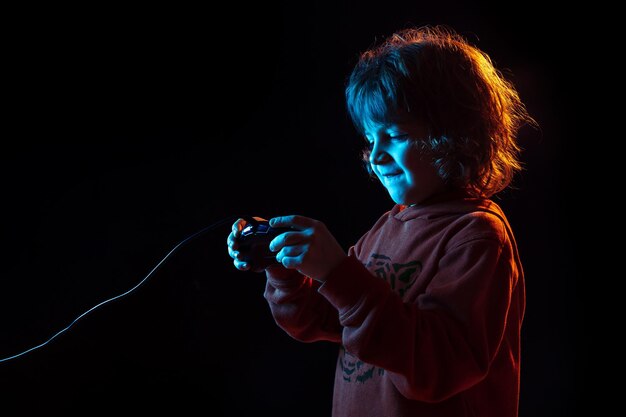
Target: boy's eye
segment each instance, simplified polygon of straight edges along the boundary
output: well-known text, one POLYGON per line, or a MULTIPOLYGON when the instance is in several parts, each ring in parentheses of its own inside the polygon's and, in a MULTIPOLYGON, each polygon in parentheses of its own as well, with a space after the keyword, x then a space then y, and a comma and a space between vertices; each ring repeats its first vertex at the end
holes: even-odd
POLYGON ((405 140, 409 138, 409 135, 407 134, 401 133, 403 134, 395 134, 388 136, 393 140, 405 140))

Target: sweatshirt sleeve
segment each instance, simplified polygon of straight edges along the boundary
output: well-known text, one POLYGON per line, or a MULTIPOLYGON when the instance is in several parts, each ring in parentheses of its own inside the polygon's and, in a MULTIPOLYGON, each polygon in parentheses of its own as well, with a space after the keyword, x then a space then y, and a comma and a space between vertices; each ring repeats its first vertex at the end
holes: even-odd
POLYGON ((295 339, 304 342, 311 342, 321 340, 333 341, 337 343, 341 342, 341 326, 339 322, 337 310, 318 292, 319 282, 304 276, 298 272, 280 267, 275 267, 266 270, 267 281, 264 296, 268 303, 274 319, 278 326, 295 339))
POLYGON ((505 334, 507 316, 517 275, 515 263, 503 250, 503 244, 496 239, 480 238, 461 243, 448 251, 440 261, 438 270, 424 293, 413 303, 404 303, 385 281, 373 275, 355 257, 349 257, 334 270, 319 290, 339 312, 339 321, 343 327, 342 342, 347 350, 363 361, 384 368, 397 389, 407 398, 429 402, 441 401, 473 386, 484 378, 505 334))

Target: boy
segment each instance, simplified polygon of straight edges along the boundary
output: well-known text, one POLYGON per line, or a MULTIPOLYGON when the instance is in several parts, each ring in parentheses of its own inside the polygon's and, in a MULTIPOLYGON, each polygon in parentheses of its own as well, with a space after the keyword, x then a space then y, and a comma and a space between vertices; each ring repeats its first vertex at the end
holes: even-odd
MULTIPOLYGON (((336 370, 332 415, 336 417, 399 416, 472 416, 515 417, 518 412, 520 368, 520 333, 525 305, 524 277, 513 233, 501 208, 488 198, 507 187, 520 166, 516 133, 523 122, 532 123, 515 89, 493 66, 488 56, 451 30, 441 27, 408 28, 392 35, 379 46, 364 52, 353 70, 346 88, 347 107, 355 126, 368 142, 363 157, 370 173, 380 180, 395 204, 346 254, 322 222, 299 215, 272 218, 269 225, 294 229, 276 236, 269 245, 279 264, 268 267, 265 295, 276 323, 295 339, 305 342, 328 340, 341 345, 336 370)), ((238 249, 244 220, 239 219, 228 237, 228 252, 239 270, 250 270, 238 249)))

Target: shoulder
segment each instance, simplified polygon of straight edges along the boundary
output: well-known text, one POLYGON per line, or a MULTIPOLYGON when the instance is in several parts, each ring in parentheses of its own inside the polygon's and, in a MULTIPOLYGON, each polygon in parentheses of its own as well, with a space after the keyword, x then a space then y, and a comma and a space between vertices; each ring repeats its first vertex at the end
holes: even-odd
POLYGON ((504 245, 511 240, 510 232, 510 228, 506 217, 498 205, 492 202, 487 202, 487 204, 477 206, 475 210, 469 211, 460 215, 450 226, 453 237, 450 241, 453 246, 476 240, 490 240, 496 242, 501 245, 504 245))

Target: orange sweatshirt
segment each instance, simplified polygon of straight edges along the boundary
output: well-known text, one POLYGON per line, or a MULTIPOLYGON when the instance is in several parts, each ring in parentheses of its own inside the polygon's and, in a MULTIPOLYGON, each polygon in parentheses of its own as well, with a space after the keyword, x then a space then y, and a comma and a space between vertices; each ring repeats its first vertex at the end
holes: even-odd
POLYGON ((329 340, 341 344, 336 370, 332 417, 450 416, 515 417, 518 412, 520 369, 520 333, 525 305, 524 277, 513 234, 501 209, 491 200, 469 198, 452 194, 423 205, 408 207, 396 205, 379 220, 349 251, 349 255, 321 284, 292 270, 268 269, 265 295, 277 324, 295 339, 306 342, 329 340))

